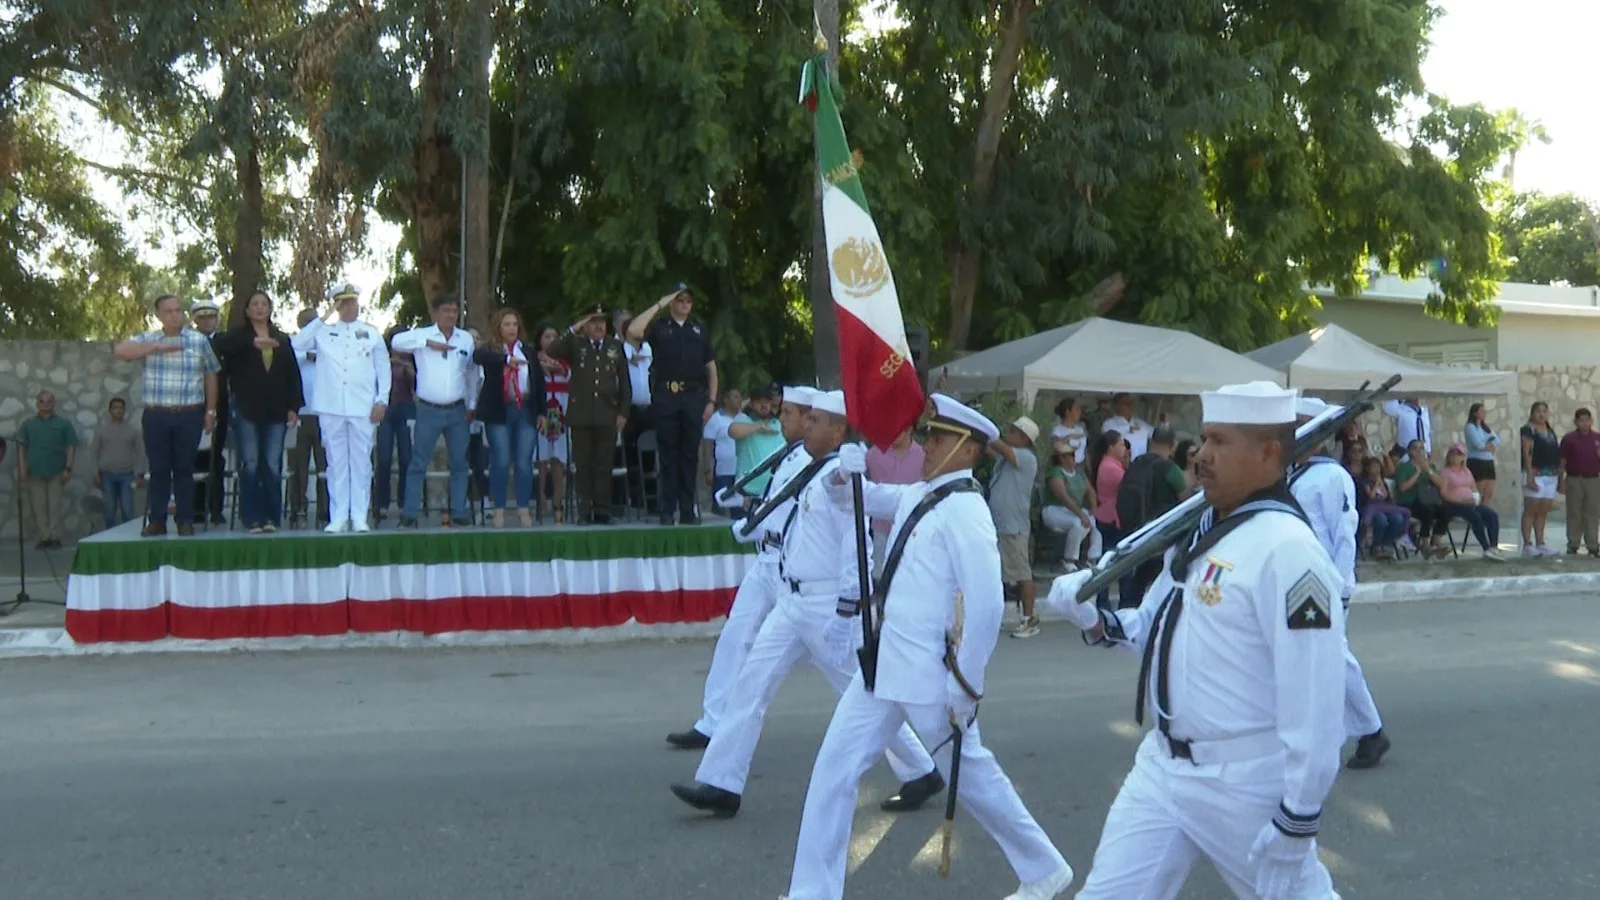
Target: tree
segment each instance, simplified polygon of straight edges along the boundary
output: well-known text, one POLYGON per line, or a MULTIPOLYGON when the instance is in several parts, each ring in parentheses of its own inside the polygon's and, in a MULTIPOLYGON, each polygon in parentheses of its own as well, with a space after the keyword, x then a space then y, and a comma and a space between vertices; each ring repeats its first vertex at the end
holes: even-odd
POLYGON ((124 336, 139 328, 147 316, 139 289, 150 274, 127 241, 118 218, 95 198, 82 164, 62 140, 43 88, 29 87, 15 94, 14 104, 0 112, 0 297, 0 338, 107 338, 124 336))
POLYGON ((1600 207, 1569 193, 1550 196, 1535 192, 1518 195, 1501 210, 1497 218, 1497 231, 1510 264, 1508 280, 1545 284, 1600 285, 1600 207))

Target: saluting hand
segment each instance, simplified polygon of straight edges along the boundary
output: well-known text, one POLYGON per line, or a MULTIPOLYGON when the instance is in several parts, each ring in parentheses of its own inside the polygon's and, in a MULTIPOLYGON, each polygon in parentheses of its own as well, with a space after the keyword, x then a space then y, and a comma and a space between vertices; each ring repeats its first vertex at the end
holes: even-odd
POLYGON ((260 350, 268 350, 277 349, 282 346, 280 341, 268 336, 257 336, 253 342, 254 346, 260 350))
POLYGON ((430 340, 425 343, 427 348, 440 352, 442 356, 447 356, 452 348, 450 344, 434 340, 430 340))

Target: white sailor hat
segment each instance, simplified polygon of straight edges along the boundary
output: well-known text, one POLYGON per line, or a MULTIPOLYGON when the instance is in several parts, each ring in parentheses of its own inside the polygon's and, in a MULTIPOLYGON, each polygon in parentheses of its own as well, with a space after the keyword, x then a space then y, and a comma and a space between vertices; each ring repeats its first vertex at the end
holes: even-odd
POLYGON ((1296 402, 1295 412, 1297 416, 1308 420, 1314 419, 1330 408, 1330 404, 1320 399, 1312 397, 1300 397, 1296 402))
POLYGON ((821 393, 812 388, 801 385, 783 387, 782 396, 782 402, 803 407, 811 407, 816 396, 821 393))
POLYGON ((1268 425, 1292 424, 1296 419, 1298 390, 1286 389, 1266 380, 1225 386, 1218 390, 1201 393, 1204 422, 1213 424, 1268 425))
POLYGON ((191 316, 198 315, 204 312, 220 313, 221 306, 216 300, 210 299, 201 299, 193 302, 191 306, 191 316))
POLYGON ((841 417, 846 416, 845 396, 843 390, 824 392, 814 392, 814 397, 810 405, 813 410, 830 413, 841 417))
POLYGON ((928 428, 950 432, 956 432, 986 445, 999 439, 1000 432, 997 426, 983 414, 942 393, 935 393, 931 396, 935 409, 935 414, 928 422, 928 428))
POLYGON ((331 299, 335 301, 348 297, 352 298, 359 299, 360 293, 359 289, 352 283, 346 282, 333 287, 331 293, 331 299))

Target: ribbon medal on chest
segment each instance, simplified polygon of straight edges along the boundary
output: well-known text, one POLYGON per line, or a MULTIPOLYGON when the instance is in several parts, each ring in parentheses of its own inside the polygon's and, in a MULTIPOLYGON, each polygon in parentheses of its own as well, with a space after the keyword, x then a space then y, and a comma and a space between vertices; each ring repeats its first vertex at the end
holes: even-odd
POLYGON ((1222 596, 1222 587, 1221 583, 1224 572, 1233 570, 1232 564, 1212 556, 1207 556, 1208 565, 1199 587, 1198 593, 1200 600, 1208 606, 1214 606, 1220 603, 1222 596))

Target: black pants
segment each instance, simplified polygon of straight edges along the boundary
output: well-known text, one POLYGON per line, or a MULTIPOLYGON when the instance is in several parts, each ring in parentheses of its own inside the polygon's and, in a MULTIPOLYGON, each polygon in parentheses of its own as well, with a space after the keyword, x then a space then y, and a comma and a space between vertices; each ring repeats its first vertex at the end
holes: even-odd
POLYGON ((704 411, 709 399, 704 392, 673 394, 662 391, 666 396, 662 399, 653 398, 652 407, 656 414, 656 427, 660 457, 660 511, 662 516, 672 516, 681 510, 684 520, 696 516, 698 457, 704 431, 704 411))
POLYGON ((219 409, 217 422, 211 436, 211 449, 196 452, 194 470, 194 497, 196 521, 204 521, 208 512, 213 522, 223 522, 224 471, 226 462, 225 453, 228 437, 228 422, 223 416, 226 409, 219 409))

